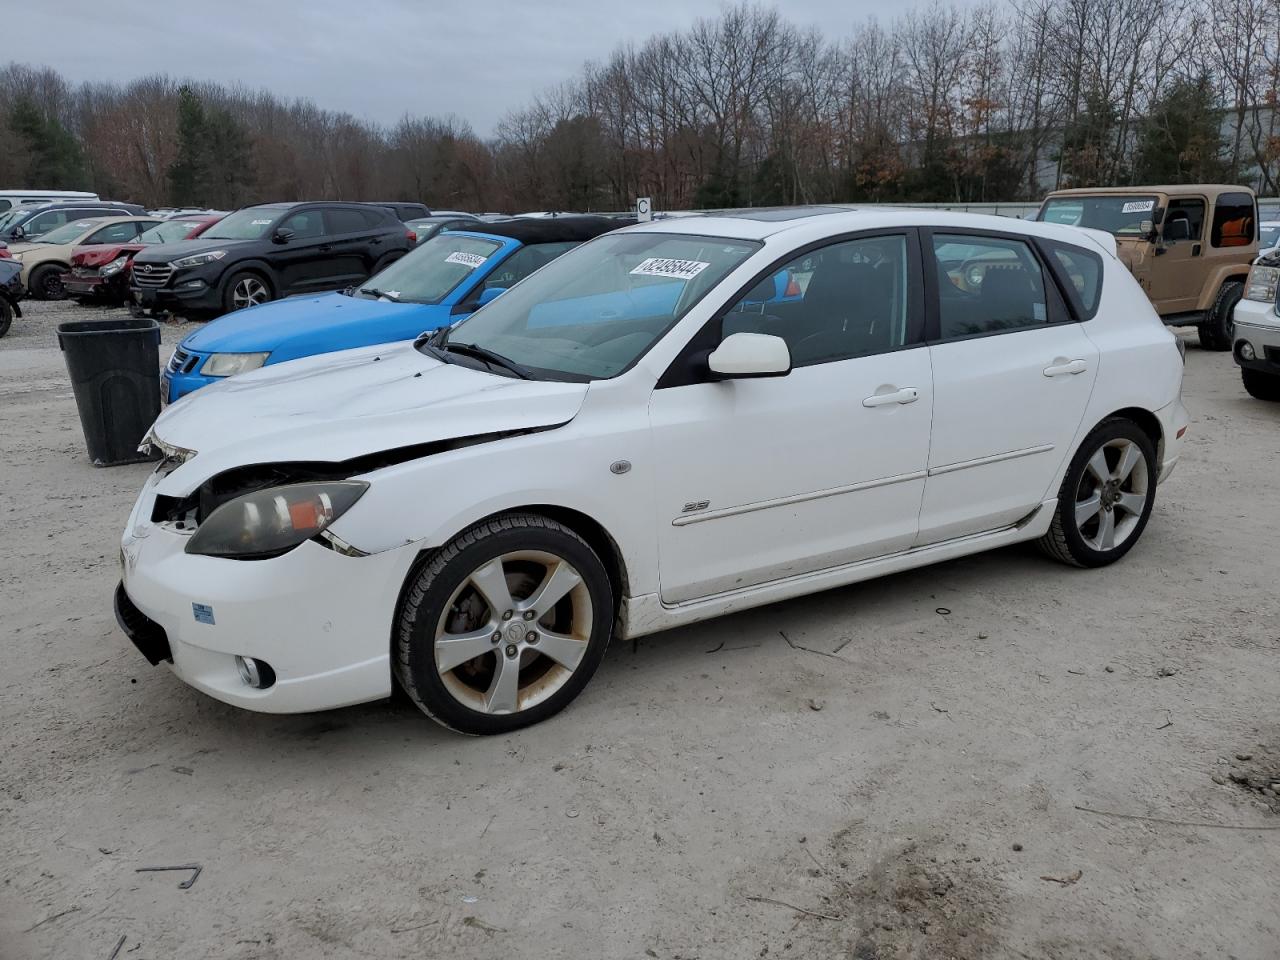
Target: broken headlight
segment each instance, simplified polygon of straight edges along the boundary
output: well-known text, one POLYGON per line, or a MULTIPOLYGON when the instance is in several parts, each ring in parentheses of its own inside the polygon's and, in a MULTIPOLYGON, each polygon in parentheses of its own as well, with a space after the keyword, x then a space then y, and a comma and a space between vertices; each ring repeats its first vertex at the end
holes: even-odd
POLYGON ((333 481, 301 483, 267 488, 246 494, 218 506, 200 526, 185 547, 187 553, 226 558, 263 559, 280 555, 321 533, 352 506, 368 488, 368 483, 360 481, 333 481))

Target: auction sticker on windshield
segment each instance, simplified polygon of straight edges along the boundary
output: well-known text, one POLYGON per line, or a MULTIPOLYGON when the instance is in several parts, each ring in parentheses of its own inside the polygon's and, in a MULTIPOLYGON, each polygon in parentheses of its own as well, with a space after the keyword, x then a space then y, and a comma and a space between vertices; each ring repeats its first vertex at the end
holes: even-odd
POLYGON ((484 263, 486 259, 484 256, 472 253, 458 251, 451 253, 445 258, 445 262, 463 265, 473 269, 484 263))
POLYGON ((711 264, 707 262, 690 260, 657 258, 649 258, 644 260, 630 271, 631 275, 654 276, 691 280, 711 264))
POLYGON ((1148 200, 1131 201, 1123 203, 1122 210, 1123 214, 1148 212, 1153 209, 1155 201, 1148 198, 1148 200))

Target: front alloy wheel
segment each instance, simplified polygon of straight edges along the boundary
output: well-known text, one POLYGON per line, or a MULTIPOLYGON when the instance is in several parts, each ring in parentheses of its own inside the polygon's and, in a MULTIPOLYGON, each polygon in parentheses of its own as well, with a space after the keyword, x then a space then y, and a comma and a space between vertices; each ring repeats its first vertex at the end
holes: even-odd
POLYGON ((603 656, 612 626, 612 593, 606 571, 593 550, 574 531, 537 515, 510 515, 482 523, 457 537, 423 566, 412 581, 403 606, 396 646, 396 673, 407 694, 432 718, 460 732, 477 734, 505 732, 542 720, 563 708, 582 689, 603 656))
POLYGON ((1128 420, 1112 420, 1103 423, 1091 433, 1073 459, 1061 486, 1058 505, 1051 528, 1040 541, 1042 548, 1057 559, 1079 566, 1094 567, 1109 564, 1123 556, 1136 542, 1147 522, 1153 504, 1156 483, 1155 454, 1150 437, 1136 424, 1128 420))
POLYGON ((260 278, 252 275, 243 275, 235 281, 231 291, 231 305, 233 310, 239 310, 268 302, 272 299, 270 290, 260 278))

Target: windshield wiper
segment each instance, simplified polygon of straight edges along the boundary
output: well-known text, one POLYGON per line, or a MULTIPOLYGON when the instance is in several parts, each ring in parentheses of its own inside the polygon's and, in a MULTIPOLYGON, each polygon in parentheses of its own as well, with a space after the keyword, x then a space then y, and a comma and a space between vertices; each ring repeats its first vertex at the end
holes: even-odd
POLYGON ((476 358, 488 364, 508 371, 521 379, 530 380, 535 379, 534 375, 526 368, 512 360, 477 344, 457 343, 447 340, 442 340, 438 345, 430 344, 443 351, 452 352, 476 358))
POLYGON ((387 292, 371 287, 360 287, 360 293, 372 296, 376 298, 385 298, 394 302, 398 302, 399 298, 392 296, 387 292))

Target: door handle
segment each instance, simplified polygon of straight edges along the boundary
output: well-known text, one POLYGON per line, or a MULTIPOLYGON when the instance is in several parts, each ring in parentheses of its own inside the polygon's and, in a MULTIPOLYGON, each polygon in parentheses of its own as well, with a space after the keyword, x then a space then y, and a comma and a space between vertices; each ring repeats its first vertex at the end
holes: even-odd
POLYGON ((1077 375, 1084 372, 1089 368, 1086 361, 1082 359, 1076 359, 1068 361, 1063 358, 1055 358, 1054 363, 1042 369, 1043 375, 1047 377, 1054 377, 1068 375, 1077 375))
POLYGON ((326 253, 332 251, 332 245, 327 244, 323 244, 318 247, 318 251, 322 253, 326 253))
POLYGON ((903 405, 915 402, 919 397, 919 390, 907 387, 891 392, 873 394, 862 401, 863 407, 872 408, 893 404, 903 405))
POLYGON ((375 237, 368 240, 369 244, 374 246, 379 245, 383 242, 381 238, 375 237))

